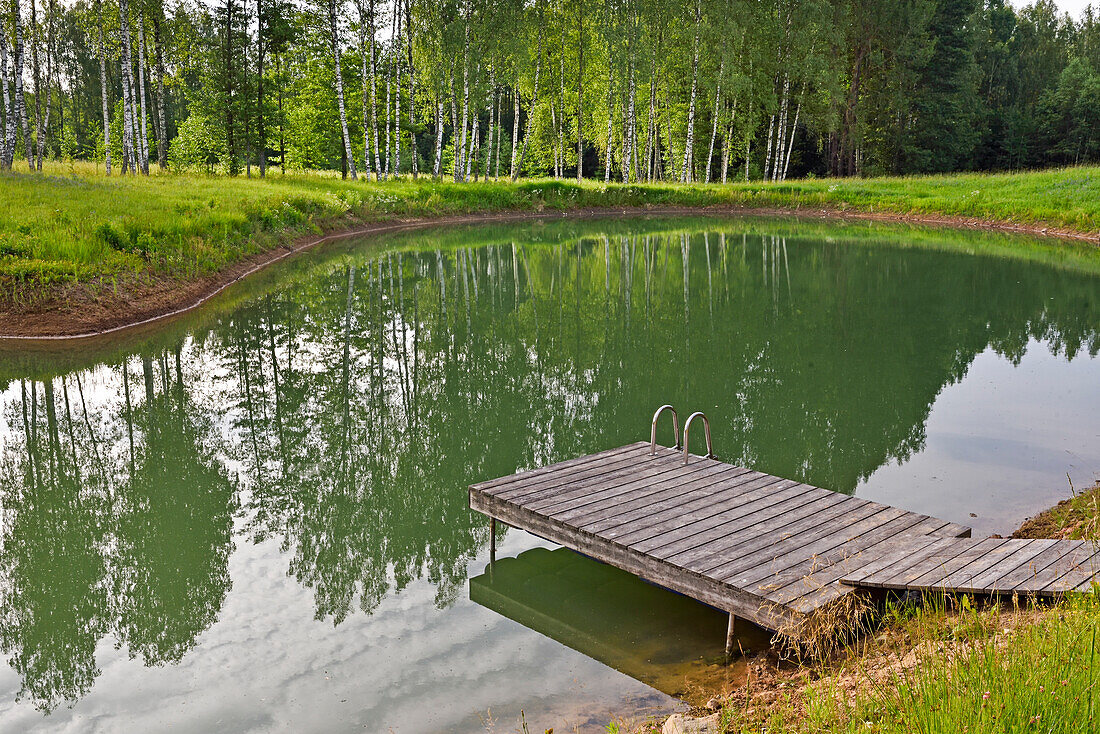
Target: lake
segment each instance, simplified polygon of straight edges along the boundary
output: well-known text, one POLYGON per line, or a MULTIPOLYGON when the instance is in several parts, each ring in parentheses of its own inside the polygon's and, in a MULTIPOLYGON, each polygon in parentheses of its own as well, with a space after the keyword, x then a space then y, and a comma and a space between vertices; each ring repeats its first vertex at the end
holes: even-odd
MULTIPOLYGON (((469 483, 648 438, 651 414, 662 402, 707 413, 721 460, 972 526, 976 536, 1011 532, 1025 519, 1094 481, 1100 471, 1100 261, 1097 248, 999 235, 863 223, 643 217, 428 229, 333 243, 264 271, 181 319, 102 341, 0 347, 0 647, 0 731, 459 732, 534 730, 601 730, 613 714, 669 712, 707 686, 736 683, 744 665, 723 666, 724 615, 518 531, 504 533, 493 575, 487 576, 489 523, 466 508, 469 483)), ((744 649, 766 646, 766 633, 745 629, 744 649)))

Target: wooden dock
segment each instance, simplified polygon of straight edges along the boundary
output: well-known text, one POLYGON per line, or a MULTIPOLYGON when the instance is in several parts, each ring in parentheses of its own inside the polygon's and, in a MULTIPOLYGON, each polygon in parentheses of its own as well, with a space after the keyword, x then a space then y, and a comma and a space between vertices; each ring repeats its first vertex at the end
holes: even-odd
POLYGON ((913 589, 1051 595, 1087 589, 1100 567, 1096 546, 1080 541, 971 540, 969 527, 694 455, 685 464, 682 452, 641 442, 470 486, 470 507, 495 520, 504 522, 725 611, 742 618, 772 630, 786 629, 858 588, 913 589))

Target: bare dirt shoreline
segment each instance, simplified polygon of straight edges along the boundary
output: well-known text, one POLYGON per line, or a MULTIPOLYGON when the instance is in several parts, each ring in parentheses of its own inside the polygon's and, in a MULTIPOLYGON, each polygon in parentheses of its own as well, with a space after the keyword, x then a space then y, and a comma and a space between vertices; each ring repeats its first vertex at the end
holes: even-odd
POLYGON ((1028 224, 945 215, 904 214, 836 209, 717 207, 682 207, 586 208, 562 211, 488 213, 431 218, 399 219, 365 225, 356 225, 319 237, 302 237, 282 246, 248 257, 212 276, 190 281, 161 279, 111 290, 86 284, 67 286, 26 308, 10 302, 0 302, 0 343, 91 339, 177 317, 201 306, 231 285, 264 268, 328 241, 426 227, 515 221, 650 216, 703 215, 792 216, 813 219, 869 220, 1019 233, 1100 244, 1100 234, 1038 224, 1028 224))

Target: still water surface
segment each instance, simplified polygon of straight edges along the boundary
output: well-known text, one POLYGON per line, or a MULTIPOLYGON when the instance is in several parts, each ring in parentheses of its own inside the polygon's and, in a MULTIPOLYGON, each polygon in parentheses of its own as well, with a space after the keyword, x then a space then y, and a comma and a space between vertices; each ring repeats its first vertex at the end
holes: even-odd
MULTIPOLYGON (((531 224, 420 232, 330 246, 266 272, 180 322, 108 343, 0 352, 0 652, 0 731, 448 732, 515 731, 523 711, 533 731, 601 728, 613 711, 668 711, 699 687, 739 675, 714 664, 724 640, 722 615, 514 530, 505 535, 493 578, 486 577, 488 524, 465 506, 467 483, 647 438, 650 413, 664 401, 709 414, 720 459, 972 525, 977 535, 1008 531, 1036 512, 1100 473, 1100 265, 1095 251, 1035 244, 1007 249, 1003 237, 858 225, 801 224, 782 220, 635 220, 531 224)), ((742 643, 759 647, 767 638, 749 629, 742 643)))

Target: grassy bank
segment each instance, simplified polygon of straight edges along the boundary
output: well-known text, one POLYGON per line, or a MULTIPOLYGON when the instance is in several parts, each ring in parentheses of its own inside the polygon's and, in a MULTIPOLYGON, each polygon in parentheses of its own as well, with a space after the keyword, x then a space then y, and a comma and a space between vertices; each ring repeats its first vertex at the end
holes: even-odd
POLYGON ((209 276, 245 258, 304 236, 356 225, 394 220, 478 213, 555 211, 599 207, 732 207, 809 209, 973 218, 994 222, 1045 226, 1089 234, 1100 232, 1100 168, 1075 168, 1020 174, 807 181, 721 185, 610 185, 549 181, 461 184, 429 181, 353 182, 310 174, 270 175, 266 180, 165 174, 144 178, 105 177, 87 164, 54 164, 43 174, 13 173, 0 176, 0 299, 10 302, 36 297, 53 285, 77 283, 122 287, 134 281, 194 279, 209 276))
MULTIPOLYGON (((1038 605, 1024 598, 993 603, 966 597, 929 597, 919 604, 886 603, 874 634, 865 635, 832 659, 800 665, 762 657, 751 663, 749 681, 742 689, 719 693, 720 712, 710 715, 718 731, 805 734, 816 732, 903 734, 956 734, 960 732, 1092 732, 1100 728, 1100 601, 1095 594, 1077 596, 1054 604, 1038 605)), ((1100 482, 1024 524, 1013 537, 1100 538, 1100 482)), ((661 731, 657 721, 636 729, 647 733, 661 731)))

